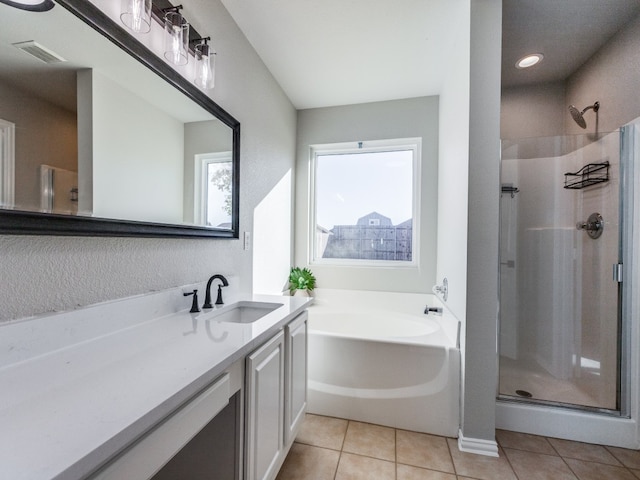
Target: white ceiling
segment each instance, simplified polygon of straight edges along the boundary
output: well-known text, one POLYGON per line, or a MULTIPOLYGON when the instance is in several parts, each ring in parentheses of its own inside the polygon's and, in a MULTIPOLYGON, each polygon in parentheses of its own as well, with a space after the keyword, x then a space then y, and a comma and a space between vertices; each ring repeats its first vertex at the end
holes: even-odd
POLYGON ((300 109, 431 95, 439 92, 442 79, 440 66, 446 59, 447 43, 453 31, 451 15, 453 2, 447 0, 221 0, 225 6, 296 108, 300 109))
MULTIPOLYGON (((370 102, 439 94, 449 50, 460 24, 455 11, 463 3, 455 0, 221 0, 297 109, 370 102)), ((640 13, 640 0, 503 0, 503 86, 563 80, 582 64, 625 23, 640 13), (514 62, 523 54, 540 51, 546 58, 540 65, 527 70, 515 70, 514 62)), ((73 104, 75 93, 67 95, 58 85, 78 68, 77 64, 60 65, 60 74, 50 66, 42 74, 30 69, 41 68, 9 44, 15 41, 44 38, 50 29, 54 34, 48 46, 65 52, 74 46, 79 56, 86 56, 85 41, 72 41, 55 34, 60 28, 63 9, 56 8, 45 14, 32 15, 0 4, 0 51, 3 66, 0 70, 25 87, 32 81, 40 85, 44 74, 50 94, 60 103, 73 104), (15 26, 24 27, 25 22, 12 16, 28 16, 28 26, 38 34, 17 33, 15 26), (20 77, 8 64, 21 59, 24 70, 20 77)), ((81 66, 95 68, 97 59, 106 60, 107 54, 94 55, 90 55, 81 66)), ((197 8, 206 8, 207 2, 199 2, 197 8)))
MULTIPOLYGON (((386 100, 436 94, 440 91, 442 67, 447 61, 446 53, 457 25, 452 15, 460 2, 447 0, 221 0, 297 109, 386 100)), ((625 23, 640 11, 640 0, 503 0, 503 86, 560 80, 564 79, 587 59, 625 23), (539 52, 545 55, 544 62, 529 70, 515 70, 514 65, 516 60, 528 52, 539 52)))

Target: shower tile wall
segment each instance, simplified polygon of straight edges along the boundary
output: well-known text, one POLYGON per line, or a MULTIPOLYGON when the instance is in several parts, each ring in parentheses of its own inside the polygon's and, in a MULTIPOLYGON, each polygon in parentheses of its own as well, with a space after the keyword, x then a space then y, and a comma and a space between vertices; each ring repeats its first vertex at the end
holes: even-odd
POLYGON ((611 279, 611 265, 617 261, 618 173, 619 134, 615 132, 598 141, 577 149, 567 147, 584 139, 550 137, 503 144, 502 183, 512 184, 521 190, 513 197, 503 193, 501 201, 501 306, 500 349, 502 357, 510 362, 501 362, 501 393, 514 395, 516 387, 525 390, 532 387, 534 398, 615 408, 617 299, 616 288, 611 279), (564 190, 564 173, 576 171, 586 164, 607 161, 611 163, 611 182, 581 190, 564 190), (603 215, 606 223, 605 232, 599 239, 593 240, 574 226, 596 211, 603 215), (549 385, 563 379, 580 391, 563 390, 562 398, 557 398, 557 388, 545 388, 540 379, 549 376, 549 385), (530 382, 514 373, 513 368, 530 374, 536 381, 530 382), (505 379, 508 371, 522 382, 519 387, 505 379))

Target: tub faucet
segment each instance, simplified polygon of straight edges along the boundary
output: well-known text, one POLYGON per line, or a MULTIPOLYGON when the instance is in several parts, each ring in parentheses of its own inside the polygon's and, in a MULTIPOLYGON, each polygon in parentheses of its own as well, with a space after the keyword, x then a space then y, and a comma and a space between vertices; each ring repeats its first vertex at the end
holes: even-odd
POLYGON ((222 297, 222 286, 227 287, 229 284, 227 280, 222 274, 216 274, 211 276, 207 283, 205 300, 203 308, 214 308, 211 304, 211 287, 212 281, 218 279, 223 283, 218 285, 218 292, 216 301, 214 305, 221 305, 224 303, 222 297))
POLYGON ((435 315, 442 315, 443 311, 443 309, 438 307, 429 307, 428 305, 425 307, 424 314, 428 314, 427 315, 431 313, 435 315))

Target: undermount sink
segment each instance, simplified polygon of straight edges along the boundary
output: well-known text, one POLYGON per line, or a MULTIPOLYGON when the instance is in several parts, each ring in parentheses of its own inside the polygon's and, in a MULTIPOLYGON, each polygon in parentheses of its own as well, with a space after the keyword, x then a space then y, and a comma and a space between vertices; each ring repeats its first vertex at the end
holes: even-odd
POLYGON ((225 307, 221 310, 212 312, 205 317, 208 319, 228 323, 252 323, 265 316, 283 305, 279 303, 245 301, 241 301, 225 307))

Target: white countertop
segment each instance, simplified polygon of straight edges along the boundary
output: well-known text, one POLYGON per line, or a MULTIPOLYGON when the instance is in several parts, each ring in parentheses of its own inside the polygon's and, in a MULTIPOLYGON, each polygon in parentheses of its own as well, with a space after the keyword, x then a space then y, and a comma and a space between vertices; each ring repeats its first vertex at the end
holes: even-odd
POLYGON ((211 313, 190 314, 187 309, 173 313, 167 296, 182 296, 181 288, 169 291, 112 302, 66 313, 45 316, 0 326, 0 477, 15 480, 61 479, 70 480, 85 477, 219 376, 235 361, 247 355, 306 308, 313 300, 305 297, 267 296, 242 296, 226 299, 226 307, 239 300, 281 303, 282 306, 251 324, 224 323, 209 319, 211 313))

